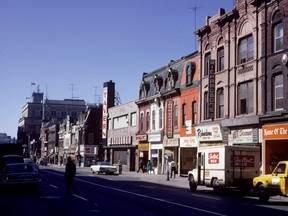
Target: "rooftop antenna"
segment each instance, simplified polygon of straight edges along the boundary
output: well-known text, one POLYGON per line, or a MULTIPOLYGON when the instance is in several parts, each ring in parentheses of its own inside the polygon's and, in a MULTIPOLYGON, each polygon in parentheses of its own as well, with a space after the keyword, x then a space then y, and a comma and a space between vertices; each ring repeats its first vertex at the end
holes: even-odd
MULTIPOLYGON (((196 31, 197 27, 197 9, 199 9, 203 8, 203 6, 199 6, 195 5, 192 7, 188 7, 188 9, 190 9, 194 11, 194 31, 196 31)), ((197 39, 196 35, 194 35, 195 45, 195 50, 199 49, 197 47, 197 42, 196 37, 197 39)))
POLYGON ((96 105, 101 103, 100 102, 101 95, 98 95, 97 92, 97 86, 94 86, 95 90, 95 94, 94 95, 95 99, 95 103, 96 105))
POLYGON ((71 92, 71 99, 75 99, 76 97, 75 98, 74 93, 75 87, 74 89, 75 84, 70 84, 71 86, 71 90, 70 88, 71 92))
POLYGON ((44 98, 48 99, 48 84, 46 82, 46 97, 44 98))

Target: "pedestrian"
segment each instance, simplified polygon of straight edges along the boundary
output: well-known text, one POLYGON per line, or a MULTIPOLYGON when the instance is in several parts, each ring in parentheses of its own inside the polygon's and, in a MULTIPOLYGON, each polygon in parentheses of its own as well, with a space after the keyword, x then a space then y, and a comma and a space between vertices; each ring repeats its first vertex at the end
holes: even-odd
POLYGON ((144 172, 144 163, 142 159, 141 158, 139 165, 139 167, 137 173, 138 173, 141 169, 143 174, 144 172))
POLYGON ((172 159, 172 161, 170 163, 170 174, 171 172, 170 178, 172 178, 173 173, 174 175, 174 180, 175 178, 177 169, 177 165, 175 161, 172 159))
POLYGON ((122 174, 122 164, 120 159, 118 162, 118 166, 119 174, 122 174))
POLYGON ((71 193, 70 192, 71 188, 73 189, 75 194, 79 193, 76 187, 73 182, 73 180, 76 174, 76 166, 74 162, 72 160, 70 156, 68 156, 67 161, 67 163, 65 167, 65 173, 64 175, 66 183, 66 197, 70 197, 71 193))
POLYGON ((148 160, 147 164, 146 168, 147 167, 148 174, 152 174, 153 170, 151 161, 149 160, 148 160))

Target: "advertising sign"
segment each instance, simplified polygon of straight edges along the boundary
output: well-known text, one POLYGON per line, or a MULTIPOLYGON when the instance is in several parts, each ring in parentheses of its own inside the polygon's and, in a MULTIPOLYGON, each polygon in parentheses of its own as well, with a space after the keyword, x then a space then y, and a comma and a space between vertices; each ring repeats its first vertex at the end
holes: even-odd
POLYGON ((215 60, 210 59, 209 62, 209 70, 208 81, 209 79, 208 86, 208 91, 209 89, 208 96, 208 110, 209 118, 212 118, 213 120, 215 113, 214 114, 215 100, 215 60))
POLYGON ((205 126, 200 126, 196 127, 196 136, 199 141, 222 141, 222 133, 219 125, 209 125, 205 126))
POLYGON ((102 119, 103 117, 102 122, 102 138, 105 139, 107 138, 107 114, 108 110, 107 105, 107 87, 104 87, 103 92, 103 108, 102 110, 103 113, 102 117, 103 115, 102 119))

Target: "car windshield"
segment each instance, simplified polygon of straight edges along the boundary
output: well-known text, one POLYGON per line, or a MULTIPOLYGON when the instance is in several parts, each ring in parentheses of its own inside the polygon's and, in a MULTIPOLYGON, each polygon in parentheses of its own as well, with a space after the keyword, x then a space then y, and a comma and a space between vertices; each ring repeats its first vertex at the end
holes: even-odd
POLYGON ((11 173, 26 172, 33 172, 33 167, 29 164, 12 164, 14 165, 10 165, 6 166, 5 171, 7 173, 11 173))
POLYGON ((19 163, 23 163, 24 161, 23 157, 16 155, 8 155, 10 156, 6 155, 8 156, 4 156, 4 163, 6 164, 19 163))
POLYGON ((111 163, 110 162, 100 161, 102 162, 97 162, 97 165, 111 165, 111 163))

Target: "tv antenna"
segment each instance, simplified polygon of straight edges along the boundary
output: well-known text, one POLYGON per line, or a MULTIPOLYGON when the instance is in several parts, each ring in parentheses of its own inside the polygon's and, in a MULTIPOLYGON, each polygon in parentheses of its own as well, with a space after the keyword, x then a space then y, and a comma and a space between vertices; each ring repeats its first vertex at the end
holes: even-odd
MULTIPOLYGON (((195 6, 191 6, 187 8, 194 11, 194 31, 196 31, 197 27, 197 10, 202 9, 200 8, 204 8, 204 6, 203 6, 193 5, 195 6)), ((197 44, 196 35, 194 35, 195 45, 195 50, 199 49, 197 48, 197 44)))
POLYGON ((74 92, 75 88, 73 87, 77 84, 70 84, 71 86, 70 91, 71 89, 71 99, 75 99, 77 97, 74 96, 74 92))
POLYGON ((97 86, 94 86, 95 90, 94 98, 95 102, 96 105, 97 103, 100 104, 100 101, 101 95, 98 95, 97 92, 97 86))

